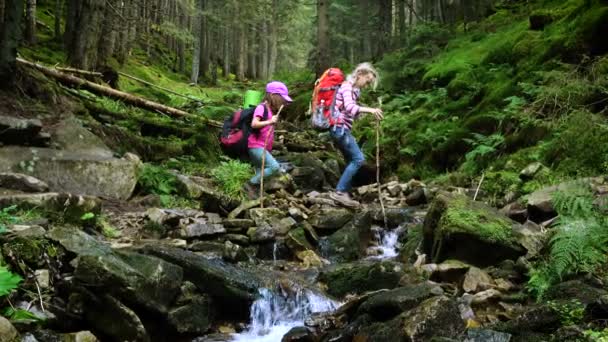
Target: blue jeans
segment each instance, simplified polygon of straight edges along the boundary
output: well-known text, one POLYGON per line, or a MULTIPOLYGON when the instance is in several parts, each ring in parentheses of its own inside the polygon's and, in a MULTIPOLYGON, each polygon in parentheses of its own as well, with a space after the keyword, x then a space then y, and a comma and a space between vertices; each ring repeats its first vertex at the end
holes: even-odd
POLYGON ((261 176, 262 157, 265 151, 264 172, 264 178, 266 179, 272 176, 277 174, 280 169, 280 165, 279 164, 270 153, 263 148, 248 148, 250 159, 255 168, 256 174, 249 181, 253 184, 260 184, 262 175, 261 176))
POLYGON ((347 165, 340 178, 336 190, 339 192, 348 192, 352 186, 352 179, 364 163, 365 162, 365 158, 350 130, 344 129, 342 127, 332 128, 330 131, 330 135, 344 156, 347 165))

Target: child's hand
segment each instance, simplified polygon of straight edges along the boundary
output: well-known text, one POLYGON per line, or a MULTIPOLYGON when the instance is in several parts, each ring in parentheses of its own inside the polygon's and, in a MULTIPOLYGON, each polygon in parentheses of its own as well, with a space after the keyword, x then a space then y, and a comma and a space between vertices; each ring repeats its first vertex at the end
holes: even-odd
POLYGON ((277 123, 279 119, 279 115, 278 114, 273 116, 272 117, 270 120, 271 124, 273 124, 277 123))
POLYGON ((383 111, 379 108, 372 108, 369 112, 375 116, 377 120, 382 120, 383 118, 383 111))

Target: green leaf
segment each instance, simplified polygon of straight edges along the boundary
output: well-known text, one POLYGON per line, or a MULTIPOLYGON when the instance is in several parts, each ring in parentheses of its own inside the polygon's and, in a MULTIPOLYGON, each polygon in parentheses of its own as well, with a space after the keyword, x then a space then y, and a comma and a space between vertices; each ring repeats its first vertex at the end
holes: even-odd
POLYGON ((18 284, 22 281, 21 277, 11 272, 4 266, 0 266, 0 296, 4 296, 10 294, 13 290, 17 288, 18 284))
POLYGON ((27 310, 21 309, 14 309, 11 307, 7 307, 4 311, 3 315, 7 317, 12 321, 39 321, 44 320, 33 313, 27 310))
POLYGON ((88 212, 83 215, 82 215, 80 219, 83 221, 85 221, 90 220, 95 218, 95 214, 90 212, 88 212))

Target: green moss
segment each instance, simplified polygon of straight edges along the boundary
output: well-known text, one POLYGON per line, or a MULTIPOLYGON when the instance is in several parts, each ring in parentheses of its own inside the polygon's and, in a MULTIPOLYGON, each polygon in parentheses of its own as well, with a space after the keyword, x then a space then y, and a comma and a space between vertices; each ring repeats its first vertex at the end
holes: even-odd
POLYGON ((443 236, 458 233, 462 233, 479 237, 479 238, 488 242, 499 242, 508 245, 513 244, 512 226, 511 222, 497 214, 484 209, 476 208, 465 198, 457 198, 452 201, 440 220, 439 227, 441 227, 439 234, 436 234, 436 239, 441 240, 443 236))

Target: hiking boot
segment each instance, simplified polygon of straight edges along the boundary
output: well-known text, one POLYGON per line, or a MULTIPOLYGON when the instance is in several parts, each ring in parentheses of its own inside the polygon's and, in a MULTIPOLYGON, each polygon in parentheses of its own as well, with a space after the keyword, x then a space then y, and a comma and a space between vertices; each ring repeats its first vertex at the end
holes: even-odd
POLYGON ((333 200, 344 206, 354 208, 359 207, 360 203, 352 199, 348 193, 340 192, 333 192, 329 194, 329 197, 333 200))
POLYGON ((243 185, 243 190, 246 195, 247 198, 251 200, 257 199, 259 196, 259 185, 255 185, 249 182, 248 182, 243 185))

